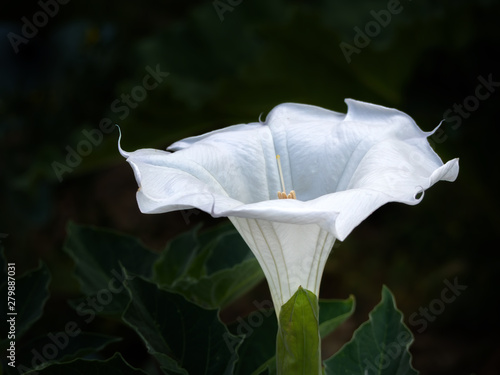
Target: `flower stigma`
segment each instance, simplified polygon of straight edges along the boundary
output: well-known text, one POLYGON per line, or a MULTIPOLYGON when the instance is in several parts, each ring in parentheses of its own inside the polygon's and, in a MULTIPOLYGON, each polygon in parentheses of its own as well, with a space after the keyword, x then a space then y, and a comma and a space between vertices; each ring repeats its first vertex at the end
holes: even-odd
POLYGON ((284 182, 280 159, 280 154, 276 156, 280 176, 283 192, 279 191, 278 192, 278 198, 281 199, 296 199, 296 195, 294 190, 291 190, 289 194, 287 195, 284 182))

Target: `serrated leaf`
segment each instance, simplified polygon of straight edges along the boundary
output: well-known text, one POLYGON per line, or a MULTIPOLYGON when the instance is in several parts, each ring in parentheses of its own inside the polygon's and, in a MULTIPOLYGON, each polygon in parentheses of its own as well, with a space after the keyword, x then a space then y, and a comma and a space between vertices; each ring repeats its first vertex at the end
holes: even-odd
POLYGON ((235 350, 239 345, 240 338, 231 335, 220 321, 216 310, 206 310, 191 303, 180 295, 161 290, 155 285, 139 277, 127 281, 126 287, 130 295, 130 303, 123 315, 123 320, 136 331, 145 343, 150 353, 156 357, 164 370, 182 374, 231 374, 235 363, 238 357, 235 350), (228 345, 228 341, 236 344, 232 346, 228 345))
POLYGON ((114 356, 106 360, 91 360, 79 359, 68 362, 57 364, 53 364, 41 370, 27 372, 26 375, 66 375, 70 374, 79 375, 86 375, 90 374, 95 375, 147 375, 144 371, 134 368, 127 363, 118 352, 114 356))
POLYGON ((17 363, 34 370, 38 370, 54 363, 58 363, 67 362, 101 350, 110 344, 121 340, 121 338, 104 335, 96 333, 89 333, 81 332, 81 330, 75 322, 68 322, 66 328, 66 332, 50 332, 45 336, 34 339, 26 343, 23 347, 18 349, 17 359, 17 363))
MULTIPOLYGON (((37 269, 28 272, 19 278, 17 274, 14 276, 15 282, 14 299, 15 305, 8 305, 16 308, 12 311, 6 311, 9 313, 16 313, 17 315, 8 316, 8 318, 14 318, 16 322, 15 329, 16 341, 42 316, 45 304, 49 297, 50 272, 43 262, 37 269)), ((8 277, 7 270, 3 269, 2 281, 0 285, 0 295, 8 296, 8 277)), ((8 340, 1 341, 0 347, 3 347, 8 340)))
POLYGON ((68 226, 68 234, 64 248, 74 261, 76 266, 75 275, 79 282, 83 293, 95 300, 99 307, 95 308, 78 302, 82 310, 91 309, 95 312, 106 313, 121 313, 128 303, 128 296, 123 287, 123 283, 125 276, 122 270, 122 265, 129 271, 147 278, 152 276, 153 265, 159 256, 146 247, 136 238, 116 233, 108 230, 78 225, 71 222, 68 226))
POLYGON ((372 311, 369 315, 369 320, 361 325, 355 332, 351 341, 342 347, 338 352, 325 362, 326 369, 324 373, 339 375, 346 374, 375 375, 415 375, 419 373, 411 365, 411 355, 408 349, 413 340, 412 332, 403 324, 403 315, 396 307, 393 295, 385 285, 382 291, 382 300, 372 311))
POLYGON ((276 359, 277 374, 289 375, 298 374, 305 374, 316 375, 321 374, 321 341, 319 331, 319 311, 318 300, 314 293, 300 287, 292 298, 283 305, 280 311, 277 340, 276 359))

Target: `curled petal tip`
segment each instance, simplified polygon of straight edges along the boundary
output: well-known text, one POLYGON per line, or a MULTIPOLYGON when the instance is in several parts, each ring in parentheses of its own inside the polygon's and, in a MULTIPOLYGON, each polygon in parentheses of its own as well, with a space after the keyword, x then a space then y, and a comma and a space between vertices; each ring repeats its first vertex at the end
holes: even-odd
POLYGON ((262 112, 259 116, 259 123, 261 124, 265 124, 265 120, 264 122, 261 118, 264 113, 262 112))
POLYGON ((414 193, 414 198, 418 203, 423 200, 425 193, 425 189, 421 186, 417 186, 417 190, 415 194, 414 193))
POLYGON ((431 131, 427 133, 428 135, 429 136, 434 134, 441 126, 446 119, 442 119, 436 127, 431 131))
POLYGON ((121 130, 118 124, 116 124, 114 125, 118 128, 119 132, 118 145, 118 149, 120 153, 123 157, 128 158, 130 154, 122 149, 121 146, 121 139, 122 135, 121 130))

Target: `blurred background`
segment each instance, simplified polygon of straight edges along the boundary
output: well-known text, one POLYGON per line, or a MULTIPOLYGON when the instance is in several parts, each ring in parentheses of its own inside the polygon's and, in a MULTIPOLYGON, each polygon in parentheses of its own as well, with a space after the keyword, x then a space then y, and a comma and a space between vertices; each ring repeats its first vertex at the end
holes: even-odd
MULTIPOLYGON (((357 298, 357 313, 324 343, 324 356, 332 355, 361 323, 380 298, 381 284, 389 285, 415 336, 413 365, 424 374, 498 374, 500 370, 498 269, 500 265, 497 238, 499 198, 493 183, 497 171, 499 90, 500 1, 490 0, 272 1, 257 0, 104 2, 59 0, 23 1, 2 0, 0 12, 0 237, 8 260, 17 263, 18 274, 37 266, 41 259, 49 266, 52 275, 51 294, 44 318, 32 329, 34 333, 59 329, 73 312, 65 300, 78 294, 78 285, 72 277, 73 264, 62 250, 68 221, 115 229, 136 236, 159 252, 170 238, 200 222, 209 227, 221 221, 195 211, 153 215, 140 214, 135 199, 136 184, 131 169, 117 151, 118 132, 111 124, 119 123, 123 134, 122 147, 127 150, 150 147, 163 149, 180 138, 239 123, 253 122, 281 102, 308 103, 345 113, 344 98, 352 98, 399 109, 413 117, 423 130, 433 130, 443 118, 448 119, 430 141, 443 160, 460 157, 460 174, 457 182, 435 184, 418 206, 391 204, 378 210, 333 251, 325 271, 320 298, 345 298, 352 294, 357 298), (454 301, 441 308, 439 302, 447 281, 467 286, 454 301), (430 311, 423 330, 423 309, 430 311)), ((221 314, 228 322, 251 311, 253 300, 267 298, 265 281, 221 314)), ((97 329, 108 330, 105 322, 96 321, 97 329)))

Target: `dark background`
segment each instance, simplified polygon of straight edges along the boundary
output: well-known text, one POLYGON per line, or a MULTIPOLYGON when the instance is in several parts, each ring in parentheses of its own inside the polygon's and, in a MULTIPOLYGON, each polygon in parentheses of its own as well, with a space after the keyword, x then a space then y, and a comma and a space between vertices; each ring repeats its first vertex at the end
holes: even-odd
MULTIPOLYGON (((483 79, 500 83, 498 52, 500 44, 500 1, 401 1, 396 13, 384 18, 393 1, 186 1, 72 1, 50 8, 51 16, 37 16, 43 9, 37 1, 2 1, 0 9, 0 229, 8 260, 17 263, 18 273, 36 266, 41 258, 52 271, 51 297, 44 317, 33 330, 45 332, 59 328, 71 313, 65 299, 78 294, 78 285, 71 276, 72 264, 62 250, 68 220, 111 228, 140 237, 150 247, 159 251, 171 237, 202 221, 208 226, 220 221, 197 212, 144 215, 138 211, 135 196, 136 184, 131 170, 117 151, 117 130, 104 134, 73 167, 67 165, 68 150, 84 150, 85 130, 98 130, 101 120, 107 118, 121 125, 125 150, 149 147, 164 148, 179 138, 234 124, 254 121, 281 102, 307 103, 345 112, 344 98, 353 98, 400 109, 413 117, 424 131, 433 129, 445 116, 448 120, 430 141, 443 160, 460 157, 459 179, 452 184, 441 182, 428 191, 419 206, 392 204, 381 208, 357 228, 343 244, 336 245, 325 271, 320 297, 344 298, 353 293, 357 299, 357 314, 324 343, 324 355, 331 355, 367 317, 368 311, 378 302, 382 283, 389 286, 415 335, 414 366, 424 374, 496 374, 500 371, 498 270, 500 263, 497 238, 499 198, 494 182, 497 171, 499 87, 477 89, 483 79), (455 280, 468 287, 421 331, 407 319, 439 298, 447 280, 455 280), (148 67, 170 73, 157 87, 119 112, 112 103, 132 93, 137 99, 148 67), (340 47, 342 42, 358 48, 348 62, 340 47), (67 171, 58 175, 54 166, 66 165, 67 171), (25 39, 13 47, 14 34, 25 39), (38 23, 36 30, 25 26, 26 21, 38 23), (372 35, 359 40, 359 29, 372 35)), ((251 301, 268 293, 265 281, 221 315, 228 321, 251 310, 251 301)), ((104 332, 108 328, 105 323, 96 323, 104 332)))

